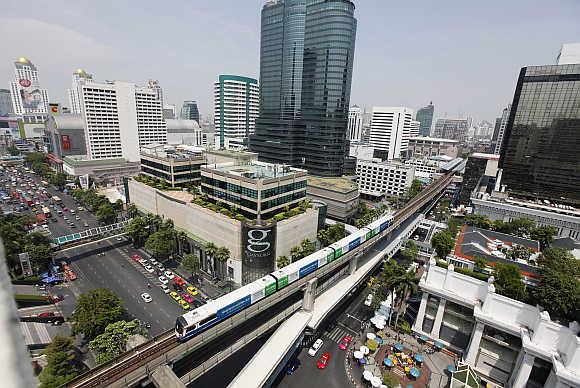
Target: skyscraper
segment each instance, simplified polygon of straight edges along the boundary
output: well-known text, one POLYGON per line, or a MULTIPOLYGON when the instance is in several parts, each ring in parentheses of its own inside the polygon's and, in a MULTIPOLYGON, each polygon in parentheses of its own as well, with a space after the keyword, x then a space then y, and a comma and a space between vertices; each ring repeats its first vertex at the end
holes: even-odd
POLYGON ((197 102, 192 100, 188 101, 184 101, 183 104, 180 114, 180 118, 182 119, 189 120, 195 120, 199 125, 200 119, 199 111, 198 109, 197 102))
POLYGON ((512 194, 535 198, 540 198, 576 205, 580 205, 580 153, 578 149, 580 142, 580 63, 560 65, 532 66, 521 68, 500 154, 500 166, 503 170, 502 184, 506 184, 508 189, 512 194))
POLYGON ((361 142, 363 133, 363 122, 362 111, 360 107, 354 105, 349 109, 348 122, 347 137, 350 141, 361 142))
POLYGON ((13 111, 12 106, 11 95, 10 90, 6 89, 0 89, 0 116, 6 116, 10 115, 13 111))
POLYGON ((496 119, 496 121, 492 138, 491 149, 490 151, 494 154, 500 155, 500 153, 504 137, 505 129, 507 125, 510 113, 511 108, 511 104, 507 104, 509 105, 503 109, 501 117, 496 119))
POLYGON ((12 97, 13 111, 16 115, 23 116, 34 116, 41 120, 48 114, 48 94, 46 89, 41 89, 38 80, 38 70, 29 59, 22 57, 14 62, 15 76, 15 81, 11 81, 11 93, 12 97))
POLYGON ((225 147, 225 137, 243 138, 247 138, 250 134, 254 133, 255 121, 258 115, 259 103, 259 92, 258 81, 252 78, 236 75, 220 75, 218 80, 214 84, 214 120, 216 131, 218 131, 220 136, 220 148, 225 147))
POLYGON ((345 163, 348 152, 347 126, 356 31, 355 6, 351 0, 286 0, 282 1, 269 1, 264 5, 261 16, 260 101, 260 115, 256 123, 256 134, 250 138, 250 149, 259 153, 260 159, 271 162, 289 164, 308 169, 312 175, 337 176, 354 167, 354 163, 345 163))
POLYGON ((93 75, 86 73, 86 71, 80 68, 73 73, 72 78, 72 87, 68 90, 68 94, 70 110, 72 114, 81 114, 81 107, 79 91, 79 85, 85 84, 93 82, 93 75))
POLYGON ((385 160, 400 159, 407 150, 412 127, 413 110, 405 107, 373 107, 371 122, 370 139, 369 143, 375 150, 375 156, 385 160))
POLYGON ((430 134, 433 119, 434 111, 434 106, 431 101, 430 104, 427 106, 419 109, 416 114, 416 120, 420 122, 420 128, 419 135, 421 136, 428 137, 430 134))

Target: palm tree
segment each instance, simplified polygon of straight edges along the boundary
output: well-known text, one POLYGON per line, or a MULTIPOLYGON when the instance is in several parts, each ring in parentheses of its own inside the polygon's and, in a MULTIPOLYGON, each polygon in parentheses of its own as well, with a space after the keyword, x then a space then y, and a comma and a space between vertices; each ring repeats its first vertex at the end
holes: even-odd
POLYGON ((399 305, 398 312, 395 324, 395 327, 397 327, 399 317, 405 313, 407 305, 407 300, 409 296, 417 292, 418 286, 417 287, 418 280, 413 271, 409 272, 406 272, 402 275, 398 277, 394 283, 396 284, 396 288, 399 293, 399 305))
POLYGON ((214 257, 218 248, 216 245, 211 242, 209 242, 205 245, 204 249, 206 257, 209 263, 210 271, 213 276, 214 268, 214 257))
POLYGON ((216 252, 215 254, 215 258, 217 259, 220 264, 220 272, 222 276, 227 275, 227 271, 225 271, 225 264, 230 257, 230 250, 225 247, 219 247, 216 252))
POLYGON ((187 233, 181 230, 177 230, 176 232, 175 230, 175 236, 178 243, 178 248, 177 252, 181 255, 183 255, 183 247, 184 245, 187 241, 187 233))

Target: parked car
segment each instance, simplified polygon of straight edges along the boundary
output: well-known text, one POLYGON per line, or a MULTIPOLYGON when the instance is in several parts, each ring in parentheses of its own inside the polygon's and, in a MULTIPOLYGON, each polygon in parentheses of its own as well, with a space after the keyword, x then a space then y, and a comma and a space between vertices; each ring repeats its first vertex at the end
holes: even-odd
POLYGON ((168 285, 162 284, 161 283, 160 287, 165 294, 167 294, 171 291, 170 290, 167 286, 168 285))
POLYGON ((166 284, 167 284, 169 280, 165 277, 163 276, 159 276, 158 279, 161 283, 165 285, 166 284))
POLYGON ((188 286, 186 290, 187 292, 193 296, 199 295, 198 294, 198 292, 196 288, 192 286, 188 286))
POLYGON ((144 267, 147 272, 152 273, 156 271, 149 265, 145 265, 145 267, 144 267))
POLYGON ((288 363, 286 371, 287 375, 292 375, 298 368, 301 364, 301 362, 298 358, 294 358, 288 363))
POLYGON ((315 356, 318 351, 323 344, 323 340, 319 338, 319 339, 316 340, 312 346, 308 351, 308 354, 311 356, 315 356))
POLYGON ((168 271, 168 270, 164 272, 165 277, 167 277, 169 279, 173 279, 175 275, 170 271, 168 271))
POLYGON ((137 254, 133 254, 131 257, 133 261, 140 262, 141 257, 137 254))
POLYGON ((194 299, 193 298, 190 294, 186 293, 182 293, 181 296, 183 299, 189 303, 193 303, 194 299))

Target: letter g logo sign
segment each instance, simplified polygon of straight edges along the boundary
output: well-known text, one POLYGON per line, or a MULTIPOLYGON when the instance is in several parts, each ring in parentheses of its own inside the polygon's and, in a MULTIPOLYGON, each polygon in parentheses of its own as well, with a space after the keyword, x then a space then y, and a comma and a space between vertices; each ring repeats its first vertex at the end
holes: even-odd
POLYGON ((263 241, 267 239, 268 235, 272 230, 261 230, 255 229, 257 230, 252 230, 248 231, 248 240, 247 249, 252 252, 256 253, 260 253, 265 251, 269 249, 272 244, 268 241, 263 241))

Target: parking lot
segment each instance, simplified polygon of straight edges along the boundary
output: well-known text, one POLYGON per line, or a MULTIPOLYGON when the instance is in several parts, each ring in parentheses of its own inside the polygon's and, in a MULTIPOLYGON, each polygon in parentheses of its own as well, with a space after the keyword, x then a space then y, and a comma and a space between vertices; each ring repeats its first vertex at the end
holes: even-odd
MULTIPOLYGON (((196 289, 186 284, 180 287, 174 284, 174 273, 162 263, 152 259, 145 253, 132 247, 130 241, 124 237, 118 237, 95 243, 77 247, 65 252, 57 252, 54 260, 56 264, 66 261, 77 279, 49 287, 52 294, 64 295, 64 299, 58 305, 64 317, 70 316, 76 304, 76 300, 81 293, 98 288, 107 288, 113 291, 122 299, 129 314, 147 324, 151 335, 156 335, 172 327, 177 316, 205 302, 196 289)), ((40 216, 36 229, 47 234, 50 239, 98 226, 98 220, 65 192, 61 192, 51 185, 42 183, 42 179, 25 171, 22 167, 13 171, 3 171, 0 175, 0 187, 3 209, 23 214, 31 214, 37 217, 45 213, 42 208, 48 208, 49 214, 44 222, 40 216), (53 200, 56 195, 58 201, 53 200)))

